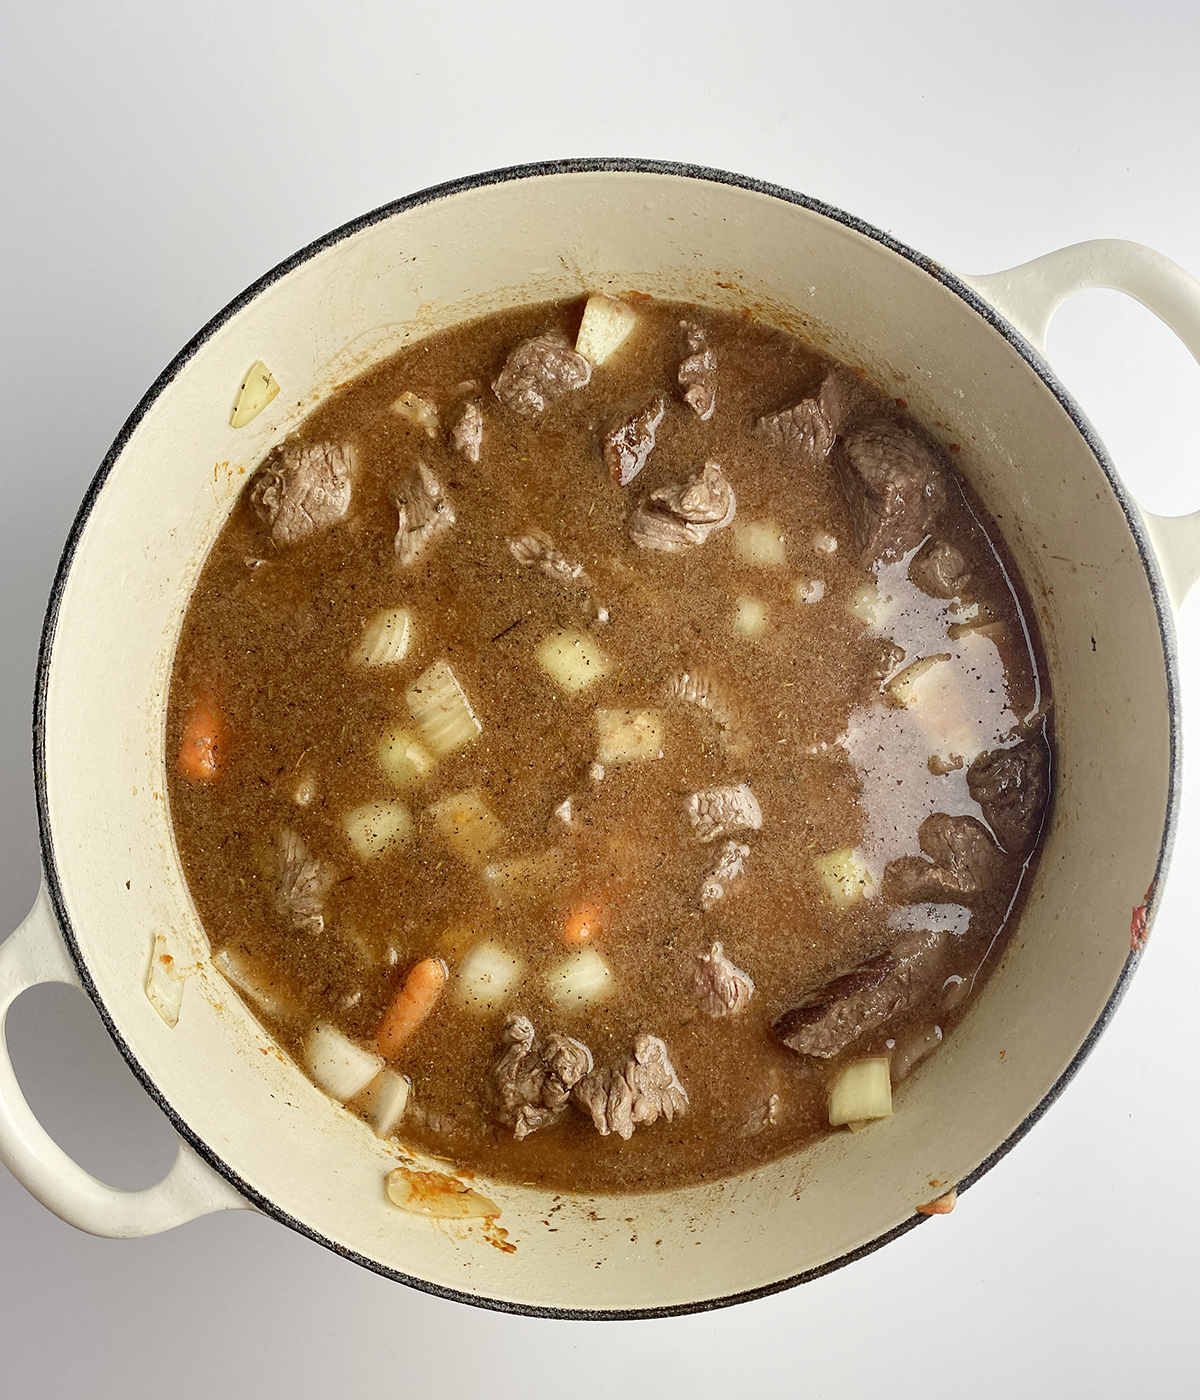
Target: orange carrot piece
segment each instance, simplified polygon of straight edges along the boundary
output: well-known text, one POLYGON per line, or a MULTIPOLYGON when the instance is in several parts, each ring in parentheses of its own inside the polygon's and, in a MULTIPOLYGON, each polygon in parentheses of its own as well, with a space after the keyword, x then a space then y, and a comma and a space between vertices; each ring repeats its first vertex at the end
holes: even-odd
POLYGON ((213 782, 219 777, 224 756, 226 727, 224 719, 208 694, 201 694, 192 702, 185 721, 178 759, 179 770, 194 781, 213 782))
POLYGON ((416 963, 407 975, 395 999, 382 1019, 376 1038, 378 1052, 386 1058, 392 1060, 430 1015, 446 983, 449 970, 441 958, 427 958, 416 963))
POLYGON ((610 911, 608 906, 591 899, 583 901, 568 911, 563 923, 563 938, 569 945, 581 946, 589 942, 607 923, 610 911))

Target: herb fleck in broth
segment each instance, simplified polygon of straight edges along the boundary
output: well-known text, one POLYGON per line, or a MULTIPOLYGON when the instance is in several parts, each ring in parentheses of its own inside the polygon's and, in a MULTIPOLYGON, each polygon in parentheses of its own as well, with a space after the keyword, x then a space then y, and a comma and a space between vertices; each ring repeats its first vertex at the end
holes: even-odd
POLYGON ((313 1021, 352 1041, 345 1065, 312 1073, 367 1117, 380 1112, 378 1095, 360 1096, 382 1043, 412 1092, 398 1097, 398 1138, 495 1177, 588 1191, 671 1186, 735 1172, 801 1147, 829 1130, 831 1085, 845 1066, 886 1056, 883 1080, 901 1078, 960 1016, 1018 915, 1048 794, 1048 695, 1035 623, 997 530, 945 455, 897 406, 799 340, 744 318, 634 297, 630 334, 589 375, 572 359, 583 303, 526 307, 458 327, 410 348, 333 393, 255 476, 212 550, 185 619, 169 696, 170 806, 188 881, 219 964, 301 1065, 313 1063, 313 1021), (621 1136, 612 1084, 637 1047, 657 1085, 659 1115, 621 1136), (535 1028, 534 1089, 495 1077, 502 1050, 520 1061, 522 1026, 535 1028), (571 1081, 545 1085, 552 1035, 599 1108, 571 1081), (299 506, 286 465, 324 445, 299 506), (521 342, 548 337, 531 377, 508 357, 521 342), (905 451, 918 463, 903 480, 889 471, 905 451))

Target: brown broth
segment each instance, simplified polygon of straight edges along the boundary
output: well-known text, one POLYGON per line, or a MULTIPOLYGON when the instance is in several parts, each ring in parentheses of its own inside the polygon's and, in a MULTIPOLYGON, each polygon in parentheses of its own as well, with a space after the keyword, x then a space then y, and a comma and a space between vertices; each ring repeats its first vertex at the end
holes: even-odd
MULTIPOLYGON (((167 751, 175 752, 192 698, 210 691, 230 737, 219 781, 195 783, 171 767, 168 797, 184 870, 211 947, 250 954, 304 1010, 367 1045, 413 961, 439 955, 451 966, 450 989, 395 1064, 415 1085, 399 1138, 499 1177, 585 1192, 671 1186, 740 1171, 801 1147, 827 1132, 827 1082, 837 1065, 934 1023, 946 1030, 963 1012, 937 995, 825 1064, 787 1050, 771 1033, 771 1022, 807 992, 895 943, 891 905, 881 896, 833 908, 812 858, 850 845, 878 863, 917 853, 916 828, 931 811, 980 815, 961 772, 929 773, 929 746, 909 712, 882 703, 877 665, 887 638, 915 657, 948 652, 972 689, 981 744, 1000 744, 1049 702, 1037 630, 1002 540, 968 485, 956 475, 938 533, 971 560, 971 598, 987 602, 995 625, 963 646, 946 638, 952 606, 918 592, 900 565, 879 570, 881 592, 895 599, 890 618, 872 630, 848 609, 870 575, 856 563, 849 510, 831 470, 798 469, 751 431, 756 418, 814 392, 832 363, 799 340, 745 318, 639 298, 635 336, 586 385, 531 419, 508 412, 487 389, 518 339, 558 327, 573 338, 583 307, 573 302, 513 310, 428 338, 337 390, 303 422, 300 440, 353 443, 359 465, 350 515, 299 544, 275 550, 245 493, 210 553, 184 622, 171 685, 167 751), (691 1102, 685 1115, 604 1139, 577 1111, 519 1142, 490 1115, 486 1082, 507 1011, 586 1042, 599 1064, 616 1061, 643 1030, 663 1038, 691 1102), (678 556, 633 549, 627 515, 650 488, 691 475, 706 459, 719 461, 737 491, 737 521, 776 520, 787 538, 787 568, 754 567, 739 559, 732 527, 678 556), (404 689, 436 660, 450 662, 483 725, 479 739, 441 760, 421 787, 398 793, 375 760, 378 735, 407 717, 404 689), (425 810, 443 795, 476 788, 505 829, 495 860, 561 848, 561 866, 498 906, 479 871, 447 848, 425 810), (708 913, 696 898, 716 851, 693 836, 682 803, 697 788, 749 781, 764 811, 743 875, 708 913), (559 934, 566 911, 591 894, 611 903, 611 919, 596 941, 613 972, 614 994, 585 1013, 562 1013, 547 996, 545 976, 571 953, 559 934), (286 827, 337 872, 321 935, 298 933, 274 911, 275 845, 286 827), (395 558, 396 511, 389 492, 420 457, 445 483, 458 523, 406 569, 395 558), (481 462, 473 464, 388 409, 403 390, 448 407, 464 380, 479 381, 485 423, 481 462), (596 706, 657 709, 668 728, 661 761, 610 766, 601 782, 590 780, 596 706), (503 1010, 484 1015, 457 1006, 452 978, 463 953, 487 936, 525 959, 524 977, 503 1010), (646 469, 625 489, 610 481, 595 444, 604 425, 661 392, 669 405, 646 469), (613 665, 583 695, 565 697, 534 663, 534 645, 557 627, 589 632, 613 665), (541 527, 565 556, 583 564, 612 616, 604 626, 588 622, 575 592, 514 561, 506 539, 541 527), (341 828, 342 814, 360 803, 404 799, 416 818, 413 839, 368 863, 358 858, 341 828), (717 413, 704 423, 681 401, 676 381, 683 315, 707 327, 720 366, 717 413), (713 1019, 701 1011, 694 986, 696 960, 716 939, 757 984, 745 1013, 713 1019), (416 640, 399 668, 365 668, 348 661, 372 612, 404 604, 414 612, 416 640), (666 698, 670 677, 698 667, 718 675, 736 700, 738 745, 708 716, 666 698), (759 642, 735 635, 730 620, 741 596, 765 603, 770 627, 759 642), (796 584, 818 578, 825 587, 820 603, 798 602, 796 584), (569 830, 551 813, 569 795, 575 812, 569 830), (301 776, 317 795, 305 808, 294 797, 301 776), (822 533, 841 542, 833 554, 813 546, 822 533), (762 1124, 770 1096, 778 1096, 778 1121, 762 1124)), ((947 972, 974 985, 988 971, 1016 919, 1032 857, 953 939, 947 972)), ((264 1019, 300 1063, 305 1021, 264 1019)))

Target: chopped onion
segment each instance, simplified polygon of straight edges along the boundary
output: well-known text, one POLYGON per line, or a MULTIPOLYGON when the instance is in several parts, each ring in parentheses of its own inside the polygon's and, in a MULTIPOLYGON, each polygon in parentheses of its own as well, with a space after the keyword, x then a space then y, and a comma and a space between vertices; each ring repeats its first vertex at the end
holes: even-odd
POLYGON ((173 1029, 178 1023, 186 975, 168 949, 167 941, 162 934, 156 934, 145 988, 147 997, 165 1024, 173 1029))
POLYGON ((361 1103, 368 1119, 378 1136, 384 1138, 391 1136, 402 1119, 406 1110, 411 1090, 410 1078, 386 1067, 376 1075, 362 1092, 361 1103))
POLYGON ((213 963, 222 974, 253 1007, 267 1017, 279 1021, 292 1021, 300 1016, 300 1008, 287 990, 274 981, 270 971, 239 950, 226 947, 220 950, 212 958, 213 963))
POLYGON ((890 1064, 887 1056, 863 1058, 847 1064, 837 1074, 830 1085, 829 1108, 829 1120, 831 1127, 862 1123, 866 1121, 891 1116, 892 1110, 890 1064))
POLYGON ((426 670, 406 693, 406 701, 427 746, 435 757, 442 757, 470 742, 480 733, 481 727, 458 681, 446 662, 438 662, 426 670))
POLYGON ((500 1209, 493 1201, 472 1189, 459 1179, 440 1172, 415 1170, 398 1166, 387 1177, 386 1190, 389 1200, 400 1209, 433 1218, 494 1218, 500 1215, 500 1209))
POLYGON ((386 1066, 383 1058, 360 1047, 328 1023, 317 1022, 304 1041, 304 1060, 316 1084, 332 1097, 345 1102, 363 1090, 386 1066))
POLYGON ((376 754, 380 767, 397 786, 403 788, 414 787, 426 778, 435 765, 434 760, 409 727, 396 726, 382 734, 376 746, 376 754))
POLYGON ((412 617, 408 608, 400 607, 380 610, 371 617, 354 652, 354 660, 359 664, 374 667, 396 665, 403 661, 408 653, 412 631, 412 617))
POLYGON ((246 425, 267 407, 280 392, 280 387, 272 374, 261 360, 256 360, 242 382, 230 421, 231 426, 236 429, 246 425))
POLYGON ((391 405, 391 411, 416 426, 424 429, 430 437, 436 437, 440 429, 440 421, 436 407, 429 401, 410 391, 405 391, 391 405))

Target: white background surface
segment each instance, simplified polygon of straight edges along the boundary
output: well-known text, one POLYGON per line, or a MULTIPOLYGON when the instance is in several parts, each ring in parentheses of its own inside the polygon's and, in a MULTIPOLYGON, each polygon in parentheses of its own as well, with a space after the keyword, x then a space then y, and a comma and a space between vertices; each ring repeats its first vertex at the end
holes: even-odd
MULTIPOLYGON (((779 182, 848 209, 963 272, 993 271, 1082 238, 1119 235, 1147 243, 1200 273, 1200 10, 1188 0, 912 3, 550 4, 104 4, 9 6, 0 75, 3 450, 0 454, 0 931, 15 927, 36 895, 38 862, 30 755, 30 713, 39 629, 58 554, 85 488, 117 430, 157 373, 198 327, 262 271, 333 226, 415 188, 491 167, 564 155, 629 155, 695 161, 779 182)), ((1195 936, 1200 811, 1200 601, 1180 619, 1189 785, 1171 880, 1147 955, 1112 1028, 1049 1116, 944 1219, 936 1219, 866 1260, 801 1289, 725 1312, 661 1322, 575 1325, 489 1314, 414 1293, 346 1263, 268 1220, 244 1213, 207 1218, 155 1239, 120 1244, 79 1235, 40 1207, 0 1169, 0 1393, 14 1397, 309 1396, 393 1393, 493 1397, 712 1396, 759 1386, 806 1397, 1172 1397, 1198 1394, 1197 1325, 1200 944, 1195 936)), ((1148 313, 1110 293, 1089 293, 1063 309, 1050 336, 1051 355, 1147 508, 1167 513, 1200 507, 1199 371, 1148 313)), ((172 1157, 172 1134, 123 1065, 87 1003, 66 989, 41 989, 18 1002, 8 1026, 14 1057, 38 1114, 84 1165, 121 1187, 150 1184, 172 1157)))

